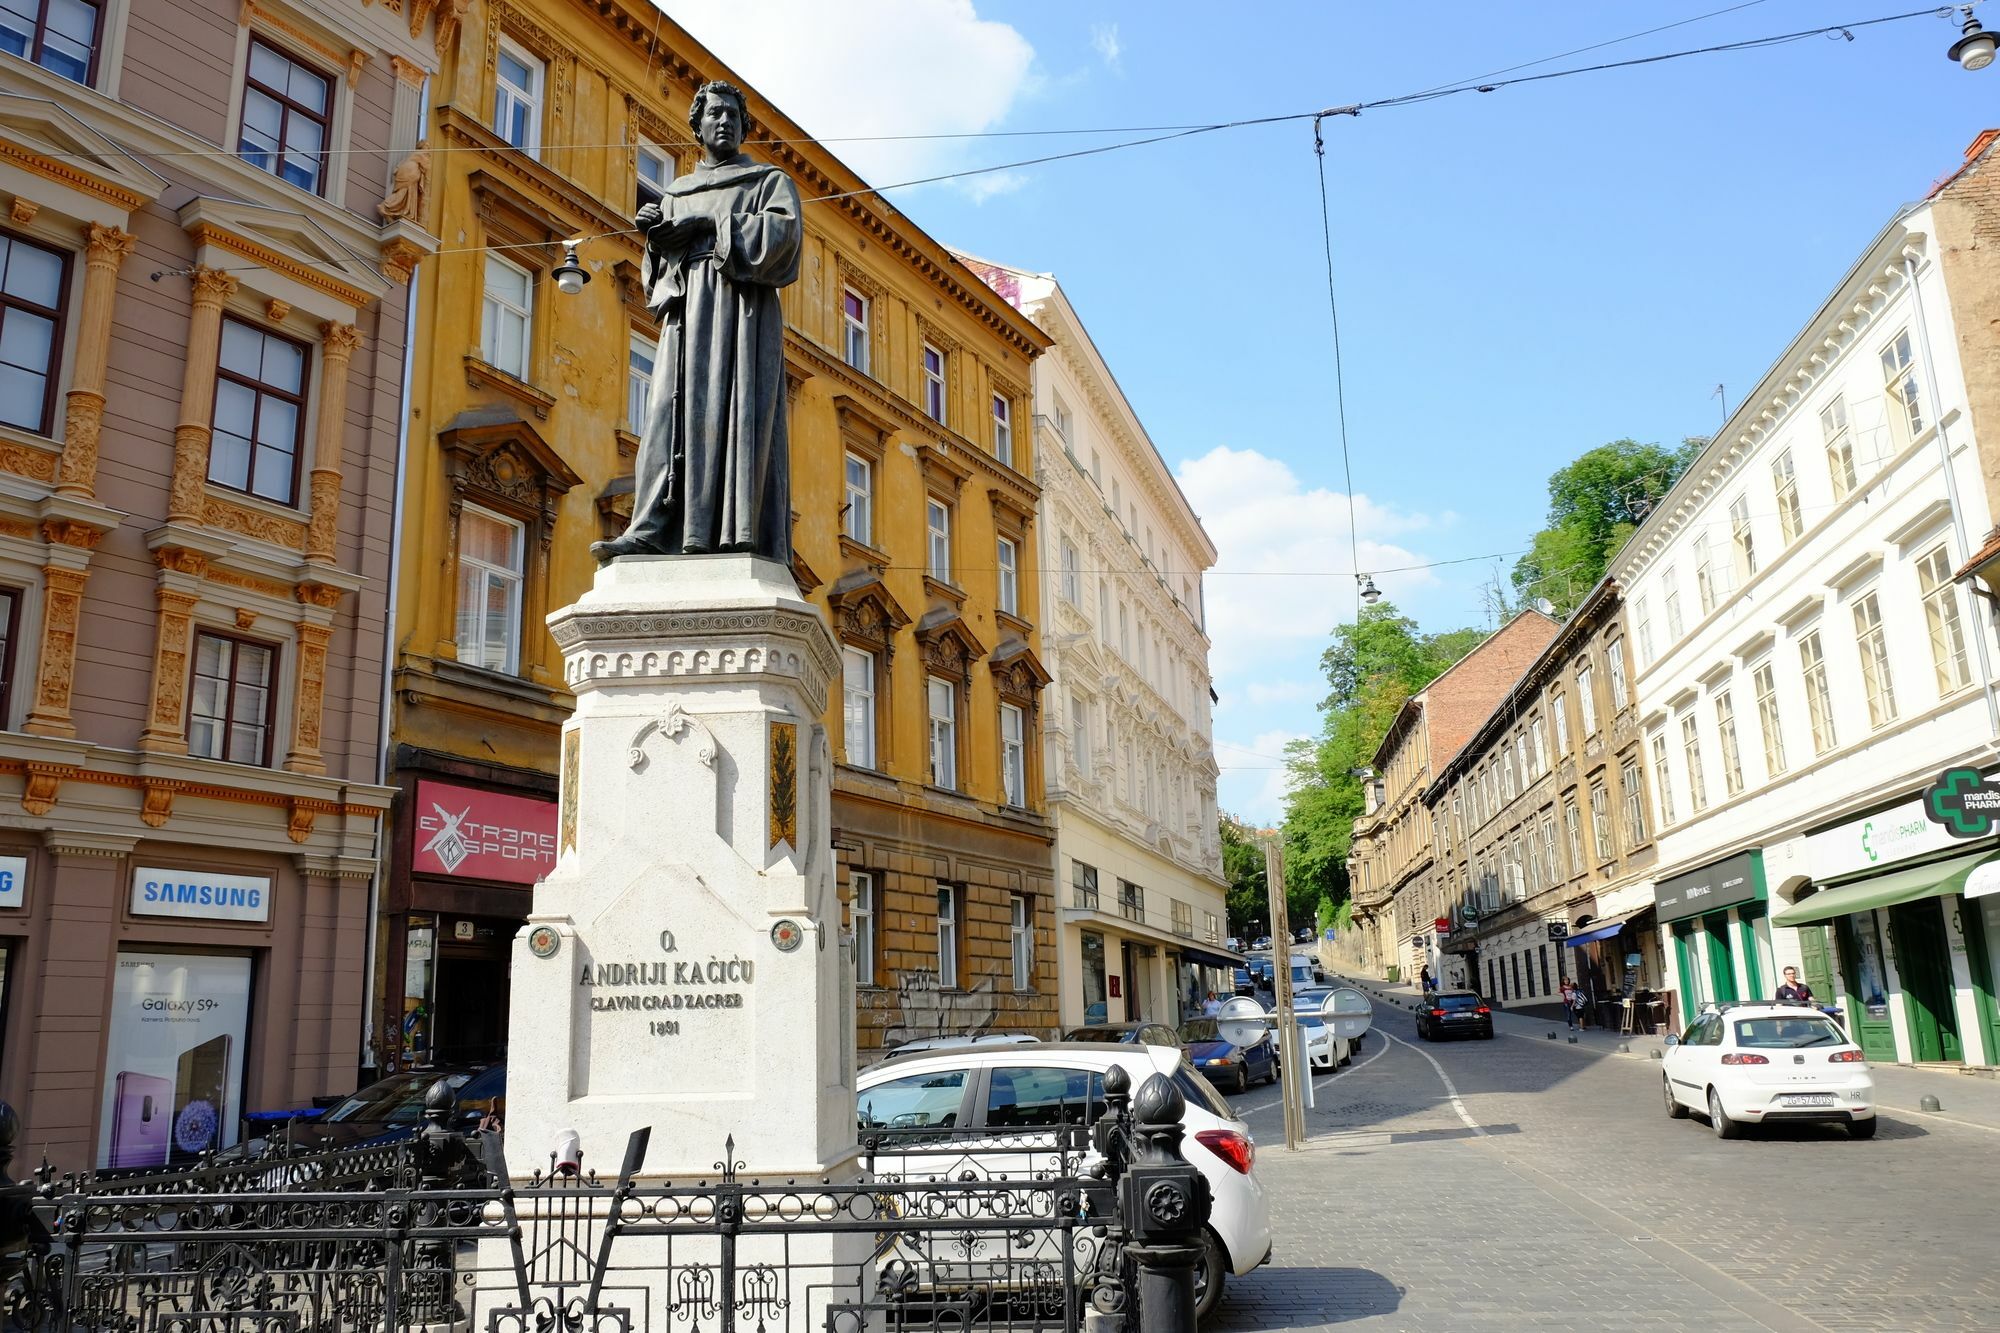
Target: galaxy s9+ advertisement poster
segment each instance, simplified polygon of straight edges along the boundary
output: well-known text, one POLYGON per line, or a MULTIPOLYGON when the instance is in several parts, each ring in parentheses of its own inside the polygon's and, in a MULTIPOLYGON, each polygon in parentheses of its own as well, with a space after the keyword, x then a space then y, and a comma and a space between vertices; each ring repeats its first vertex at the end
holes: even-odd
POLYGON ((194 1160, 199 1154, 235 1144, 240 1130, 242 1069, 251 978, 251 960, 240 957, 151 953, 119 953, 114 985, 98 1159, 101 1167, 125 1169, 161 1167, 194 1160))

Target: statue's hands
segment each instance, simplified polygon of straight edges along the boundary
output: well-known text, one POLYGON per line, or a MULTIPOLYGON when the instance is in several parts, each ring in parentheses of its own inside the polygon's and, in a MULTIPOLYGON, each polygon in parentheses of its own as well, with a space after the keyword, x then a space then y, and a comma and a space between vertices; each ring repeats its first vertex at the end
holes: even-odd
POLYGON ((713 219, 703 214, 691 214, 675 218, 665 224, 657 239, 669 247, 679 247, 691 244, 714 234, 715 228, 713 219))
POLYGON ((663 216, 662 209, 658 203, 649 202, 639 209, 634 219, 635 228, 641 231, 649 231, 661 222, 663 216))

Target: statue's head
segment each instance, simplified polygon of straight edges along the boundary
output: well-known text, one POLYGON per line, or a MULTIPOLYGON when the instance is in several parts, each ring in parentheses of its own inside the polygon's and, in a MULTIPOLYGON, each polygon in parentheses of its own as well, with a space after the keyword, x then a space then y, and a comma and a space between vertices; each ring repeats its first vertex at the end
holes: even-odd
POLYGON ((698 140, 712 157, 719 160, 734 156, 749 133, 747 99, 741 89, 726 81, 716 80, 704 84, 695 94, 689 108, 688 121, 698 140))

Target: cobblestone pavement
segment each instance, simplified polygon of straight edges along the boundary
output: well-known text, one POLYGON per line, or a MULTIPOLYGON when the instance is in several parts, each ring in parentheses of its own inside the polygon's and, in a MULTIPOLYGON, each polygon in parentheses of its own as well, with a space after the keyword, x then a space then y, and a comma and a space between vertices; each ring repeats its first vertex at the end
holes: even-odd
POLYGON ((1890 1111, 1873 1142, 1854 1142, 1836 1127, 1773 1126, 1725 1143, 1697 1119, 1670 1121, 1661 1107, 1659 1064, 1580 1046, 1512 1037, 1445 1044, 1419 1043, 1409 1013, 1378 1003, 1376 1024, 1352 1066, 1319 1081, 1307 1149, 1285 1152, 1281 1111, 1272 1089, 1234 1098, 1259 1140, 1258 1170, 1273 1198, 1276 1258, 1258 1273, 1233 1281, 1205 1333, 1290 1329, 1464 1333, 1480 1330, 1882 1331, 2000 1329, 2000 1130, 1890 1111))

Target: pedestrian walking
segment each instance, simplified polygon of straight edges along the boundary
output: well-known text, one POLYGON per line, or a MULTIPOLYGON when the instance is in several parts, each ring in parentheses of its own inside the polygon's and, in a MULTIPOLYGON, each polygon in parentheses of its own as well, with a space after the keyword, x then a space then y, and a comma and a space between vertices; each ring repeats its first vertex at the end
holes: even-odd
POLYGON ((1218 1015, 1222 1005, 1215 991, 1209 991, 1202 1007, 1203 1016, 1212 1017, 1218 1015))
POLYGON ((1421 968, 1420 984, 1422 992, 1427 995, 1434 993, 1437 989, 1437 983, 1429 967, 1426 965, 1421 968))
POLYGON ((1564 1008, 1567 1026, 1573 1030, 1578 1026, 1579 1012, 1581 1005, 1581 996, 1570 979, 1564 977, 1560 989, 1562 1004, 1564 1008))

